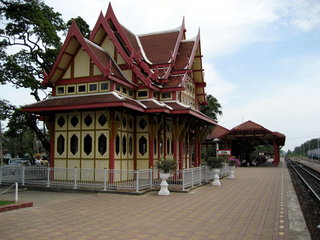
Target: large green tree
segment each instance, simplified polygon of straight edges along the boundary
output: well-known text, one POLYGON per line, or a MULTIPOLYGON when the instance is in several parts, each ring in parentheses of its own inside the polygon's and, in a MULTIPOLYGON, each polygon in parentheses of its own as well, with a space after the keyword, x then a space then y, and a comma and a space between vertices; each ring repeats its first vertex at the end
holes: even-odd
MULTIPOLYGON (((46 88, 41 83, 44 76, 44 71, 49 72, 61 47, 61 40, 58 33, 64 33, 71 21, 66 24, 61 17, 61 14, 55 11, 41 0, 0 0, 0 20, 2 23, 0 26, 0 84, 13 84, 17 89, 22 88, 30 90, 30 94, 38 101, 43 100, 40 93, 43 92, 47 96, 46 88)), ((49 142, 43 131, 39 129, 36 115, 22 112, 18 106, 14 106, 4 99, 0 99, 0 119, 9 119, 7 137, 15 137, 23 135, 23 132, 33 130, 36 135, 48 153, 50 148, 49 142)), ((88 24, 80 17, 72 19, 78 24, 83 35, 87 38, 90 32, 88 24)))
MULTIPOLYGON (((61 46, 61 42, 58 33, 64 31, 66 27, 60 13, 56 12, 50 7, 40 0, 0 0, 0 19, 3 23, 0 29, 0 84, 6 84, 11 83, 17 88, 26 88, 30 90, 30 94, 38 101, 42 100, 39 94, 41 91, 45 93, 45 87, 41 85, 44 71, 49 72, 54 62, 56 56, 61 46)), ((14 137, 24 131, 33 130, 48 153, 50 148, 48 140, 44 135, 42 131, 38 128, 37 119, 35 115, 22 112, 18 107, 10 104, 3 99, 0 103, 0 108, 1 118, 9 118, 9 133, 14 137)))
POLYGON ((209 117, 215 120, 217 120, 218 115, 222 115, 222 108, 220 104, 217 99, 213 96, 209 94, 207 97, 207 99, 208 105, 205 105, 201 106, 201 112, 208 116, 209 117))

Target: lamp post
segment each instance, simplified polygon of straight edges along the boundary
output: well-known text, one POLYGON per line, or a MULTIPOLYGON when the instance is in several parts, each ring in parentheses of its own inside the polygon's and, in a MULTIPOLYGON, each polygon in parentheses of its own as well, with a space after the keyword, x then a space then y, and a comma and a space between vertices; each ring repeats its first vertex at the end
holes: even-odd
POLYGON ((219 144, 217 143, 221 140, 217 138, 216 138, 214 139, 213 140, 213 141, 216 145, 216 158, 218 156, 219 144))

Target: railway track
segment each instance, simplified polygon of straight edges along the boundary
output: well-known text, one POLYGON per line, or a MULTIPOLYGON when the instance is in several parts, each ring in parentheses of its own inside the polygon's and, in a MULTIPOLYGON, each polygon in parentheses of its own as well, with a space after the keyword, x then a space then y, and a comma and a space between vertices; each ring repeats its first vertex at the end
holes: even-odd
POLYGON ((295 162, 290 160, 287 161, 288 165, 292 167, 293 171, 294 170, 301 180, 316 199, 320 202, 320 173, 312 169, 307 167, 300 163, 295 162))
POLYGON ((312 240, 320 239, 320 206, 319 202, 320 184, 320 172, 303 165, 299 162, 296 162, 289 160, 286 161, 291 178, 295 191, 299 200, 300 205, 312 240))

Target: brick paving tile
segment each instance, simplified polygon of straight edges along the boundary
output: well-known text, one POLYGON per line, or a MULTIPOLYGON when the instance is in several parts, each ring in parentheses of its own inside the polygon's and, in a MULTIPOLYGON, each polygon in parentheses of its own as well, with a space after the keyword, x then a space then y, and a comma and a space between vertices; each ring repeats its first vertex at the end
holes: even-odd
POLYGON ((148 239, 161 240, 166 239, 181 240, 193 239, 232 240, 249 239, 262 240, 288 239, 288 212, 286 198, 286 192, 289 176, 282 162, 278 167, 236 168, 234 180, 222 179, 222 186, 216 186, 206 185, 193 190, 188 193, 172 193, 168 196, 158 196, 156 192, 152 192, 139 196, 97 193, 99 194, 90 194, 32 192, 29 201, 33 201, 35 206, 31 208, 0 213, 0 240, 21 239, 25 240, 50 239, 69 240, 110 239, 114 240, 131 239, 143 240, 148 239), (37 199, 41 199, 42 204, 37 204, 37 199), (44 195, 47 195, 48 199, 46 203, 44 195))

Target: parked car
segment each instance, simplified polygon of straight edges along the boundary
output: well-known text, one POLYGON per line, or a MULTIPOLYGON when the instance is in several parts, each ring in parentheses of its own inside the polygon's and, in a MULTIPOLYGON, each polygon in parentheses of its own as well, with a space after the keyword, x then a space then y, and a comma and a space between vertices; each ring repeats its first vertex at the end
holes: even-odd
POLYGON ((11 158, 10 160, 9 158, 8 165, 17 165, 30 166, 31 164, 30 160, 19 158, 11 158))

